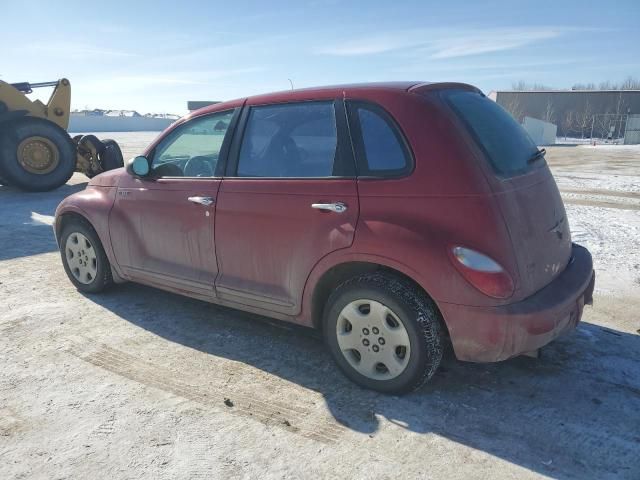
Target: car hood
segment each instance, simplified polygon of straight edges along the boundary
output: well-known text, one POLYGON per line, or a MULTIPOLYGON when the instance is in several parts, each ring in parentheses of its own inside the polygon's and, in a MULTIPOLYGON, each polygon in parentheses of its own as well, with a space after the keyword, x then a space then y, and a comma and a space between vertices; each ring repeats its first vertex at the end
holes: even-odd
POLYGON ((101 173, 94 177, 89 181, 88 186, 117 187, 121 178, 127 174, 124 167, 101 173))

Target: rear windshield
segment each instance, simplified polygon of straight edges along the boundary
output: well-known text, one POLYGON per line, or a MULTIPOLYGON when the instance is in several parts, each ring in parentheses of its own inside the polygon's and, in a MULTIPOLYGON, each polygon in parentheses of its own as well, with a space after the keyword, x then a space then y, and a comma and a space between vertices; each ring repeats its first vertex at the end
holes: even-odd
POLYGON ((544 160, 540 158, 532 160, 538 151, 537 147, 522 126, 505 110, 495 102, 477 92, 452 90, 444 93, 446 100, 469 128, 487 156, 495 171, 502 176, 512 176, 524 173, 540 164, 544 164, 544 160))

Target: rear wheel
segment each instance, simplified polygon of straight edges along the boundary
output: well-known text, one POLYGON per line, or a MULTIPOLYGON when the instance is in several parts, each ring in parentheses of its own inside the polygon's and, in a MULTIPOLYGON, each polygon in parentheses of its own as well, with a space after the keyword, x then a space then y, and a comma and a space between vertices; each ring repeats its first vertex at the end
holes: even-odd
POLYGON ((113 284, 110 264, 99 238, 93 228, 85 221, 78 219, 73 219, 64 226, 60 238, 60 250, 64 268, 69 278, 79 291, 90 293, 96 293, 104 290, 113 284))
POLYGON ((75 170, 76 160, 76 153, 74 145, 67 133, 57 125, 47 120, 28 117, 5 126, 0 139, 0 171, 9 183, 25 190, 36 191, 44 191, 54 189, 67 182, 75 170))
POLYGON ((443 355, 443 340, 441 318, 435 304, 408 281, 393 275, 376 273, 358 276, 340 285, 330 297, 325 308, 324 327, 325 339, 336 362, 343 372, 353 381, 363 387, 386 393, 404 393, 417 389, 432 377, 439 365, 443 355))

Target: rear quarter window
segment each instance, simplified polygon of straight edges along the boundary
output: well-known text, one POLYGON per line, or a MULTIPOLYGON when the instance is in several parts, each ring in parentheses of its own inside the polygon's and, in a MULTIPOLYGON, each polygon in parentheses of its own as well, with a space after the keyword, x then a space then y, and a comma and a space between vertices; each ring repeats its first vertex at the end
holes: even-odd
POLYGON ((412 168, 412 158, 404 138, 395 122, 382 107, 368 102, 358 102, 350 101, 347 106, 348 108, 349 122, 355 149, 358 168, 358 176, 373 177, 396 177, 404 175, 410 172, 412 168))
POLYGON ((538 148, 521 125, 505 110, 499 105, 482 94, 477 92, 452 90, 444 92, 444 98, 467 127, 483 151, 494 170, 499 175, 507 177, 523 174, 545 162, 535 162, 529 161, 538 153, 538 148))

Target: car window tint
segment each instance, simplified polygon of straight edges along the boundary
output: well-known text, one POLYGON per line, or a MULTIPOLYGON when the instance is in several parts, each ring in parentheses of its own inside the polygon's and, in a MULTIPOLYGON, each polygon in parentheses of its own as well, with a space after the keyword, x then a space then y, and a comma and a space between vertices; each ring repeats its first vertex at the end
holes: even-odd
POLYGON ((306 102, 278 105, 251 107, 239 154, 237 174, 242 177, 278 177, 285 178, 328 177, 333 175, 337 144, 337 134, 334 102, 306 102))
POLYGON ((348 101, 347 106, 349 125, 355 151, 358 169, 358 177, 396 177, 408 174, 413 165, 411 154, 399 128, 391 116, 380 106, 371 102, 357 101, 348 101))
POLYGON ((173 176, 206 177, 214 176, 220 152, 224 138, 233 117, 234 111, 227 111, 196 118, 182 125, 168 135, 156 148, 152 167, 156 176, 173 176))
POLYGON ((393 129, 385 119, 377 113, 365 107, 358 107, 358 117, 360 124, 367 168, 369 172, 401 170, 405 168, 407 164, 407 159, 400 140, 396 135, 393 129))
POLYGON ((496 172, 504 176, 511 176, 524 173, 540 165, 544 165, 544 161, 529 162, 539 150, 521 125, 505 110, 495 102, 476 92, 454 90, 446 93, 446 98, 457 114, 469 128, 473 135, 485 152, 488 159, 496 172))

